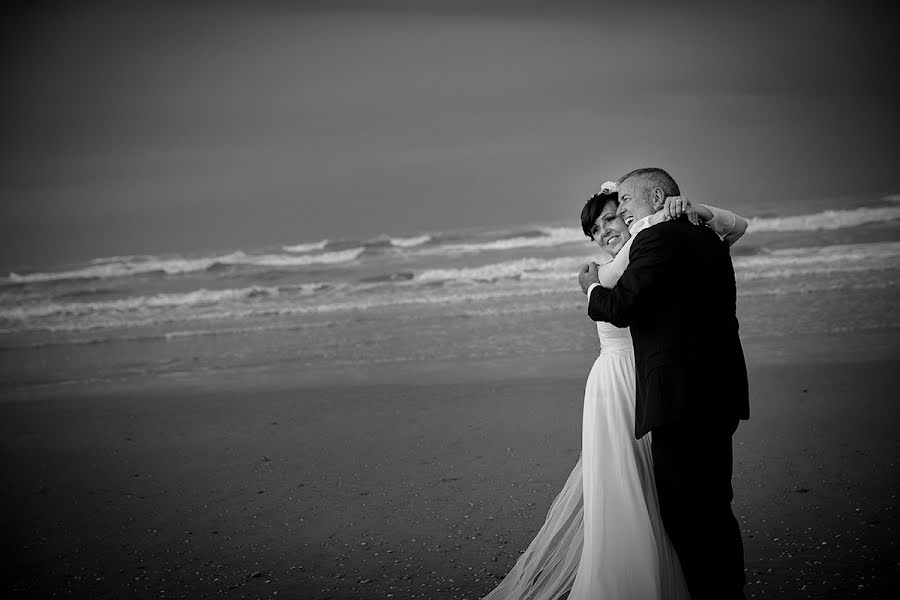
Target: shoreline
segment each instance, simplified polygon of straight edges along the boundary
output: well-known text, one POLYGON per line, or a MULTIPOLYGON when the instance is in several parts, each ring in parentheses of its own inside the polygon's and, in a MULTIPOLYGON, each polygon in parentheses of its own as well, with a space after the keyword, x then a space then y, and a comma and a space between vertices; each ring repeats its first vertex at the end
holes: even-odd
MULTIPOLYGON (((342 387, 381 385, 449 384, 557 377, 578 379, 586 377, 596 357, 596 344, 590 340, 583 349, 549 352, 540 355, 488 356, 475 358, 429 359, 406 361, 388 361, 378 364, 350 364, 333 367, 318 365, 308 367, 282 362, 273 366, 261 365, 212 370, 176 371, 145 375, 133 375, 101 380, 82 380, 22 385, 11 389, 0 390, 0 403, 30 402, 59 397, 77 398, 119 394, 190 393, 279 390, 314 390, 342 387)), ((881 328, 866 331, 796 334, 780 336, 753 335, 741 337, 748 368, 788 363, 817 364, 832 362, 867 362, 873 360, 890 360, 900 355, 900 328, 881 328)))

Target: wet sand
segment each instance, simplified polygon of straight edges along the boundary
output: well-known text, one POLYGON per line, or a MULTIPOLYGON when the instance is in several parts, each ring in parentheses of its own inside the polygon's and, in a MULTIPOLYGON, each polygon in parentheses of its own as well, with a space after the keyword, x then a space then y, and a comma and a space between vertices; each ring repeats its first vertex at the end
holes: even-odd
MULTIPOLYGON (((481 598, 499 581, 531 539, 578 456, 583 383, 593 358, 575 353, 468 364, 416 365, 370 373, 324 373, 320 385, 273 372, 52 388, 5 394, 1 399, 4 546, 10 554, 4 584, 19 597, 162 598, 481 598)), ((897 546, 898 442, 900 367, 897 331, 746 341, 752 393, 752 417, 735 436, 735 511, 744 527, 749 598, 889 598, 900 585, 900 550, 897 546)))

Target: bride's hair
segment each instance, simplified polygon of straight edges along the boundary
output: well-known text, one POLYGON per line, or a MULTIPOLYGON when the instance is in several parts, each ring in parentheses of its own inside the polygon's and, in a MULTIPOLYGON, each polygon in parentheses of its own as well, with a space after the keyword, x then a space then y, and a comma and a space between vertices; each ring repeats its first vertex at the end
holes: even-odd
POLYGON ((590 197, 583 207, 581 214, 581 223, 584 234, 592 240, 594 239, 591 231, 597 219, 600 215, 608 202, 613 201, 618 207, 618 196, 616 192, 601 192, 590 197))

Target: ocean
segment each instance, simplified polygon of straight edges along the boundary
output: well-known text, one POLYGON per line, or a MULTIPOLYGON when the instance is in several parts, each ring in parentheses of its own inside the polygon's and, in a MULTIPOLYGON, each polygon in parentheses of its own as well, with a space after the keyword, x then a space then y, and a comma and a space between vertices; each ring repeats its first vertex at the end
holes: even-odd
MULTIPOLYGON (((105 257, 48 270, 10 272, 0 282, 0 389, 7 391, 85 382, 100 383, 143 378, 215 377, 222 374, 247 373, 264 376, 273 370, 305 372, 310 380, 322 369, 389 369, 426 362, 538 356, 567 351, 596 353, 596 344, 575 274, 583 263, 604 258, 577 227, 554 224, 523 227, 420 232, 401 237, 311 240, 215 253, 105 257)), ((749 232, 732 248, 743 338, 895 329, 900 327, 897 281, 900 274, 900 203, 891 196, 863 206, 793 215, 749 215, 749 232)))

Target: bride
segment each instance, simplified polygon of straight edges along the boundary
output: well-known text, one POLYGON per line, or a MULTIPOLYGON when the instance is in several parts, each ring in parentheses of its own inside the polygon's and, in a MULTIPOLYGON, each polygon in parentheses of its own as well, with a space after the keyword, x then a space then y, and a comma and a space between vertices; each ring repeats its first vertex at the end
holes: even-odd
MULTIPOLYGON (((665 531, 659 513, 650 449, 650 434, 638 440, 633 436, 635 379, 634 354, 629 329, 596 322, 601 349, 587 379, 583 411, 582 454, 552 506, 540 531, 503 581, 483 600, 690 600, 678 559, 665 531)), ((627 266, 631 239, 643 228, 670 218, 688 217, 693 223, 708 226, 731 246, 747 229, 747 221, 730 212, 700 204, 694 205, 685 197, 667 197, 665 208, 630 230, 616 213, 618 202, 615 184, 608 182, 586 202, 581 215, 582 231, 610 257, 598 270, 601 285, 612 288, 627 266)))

